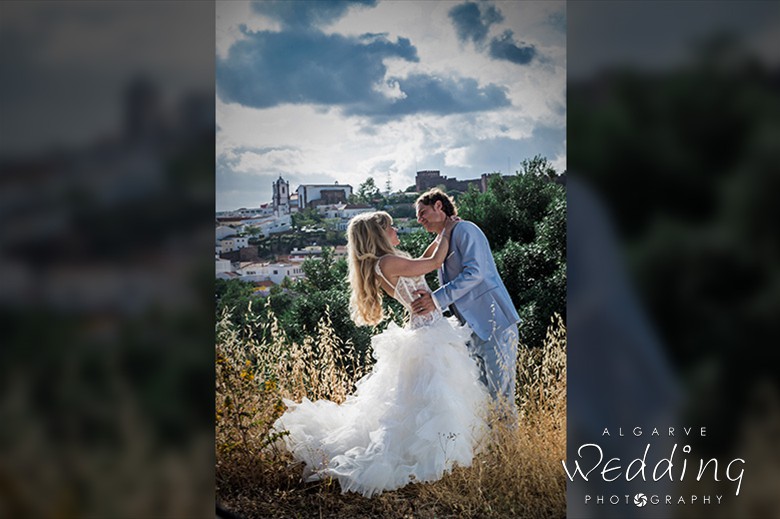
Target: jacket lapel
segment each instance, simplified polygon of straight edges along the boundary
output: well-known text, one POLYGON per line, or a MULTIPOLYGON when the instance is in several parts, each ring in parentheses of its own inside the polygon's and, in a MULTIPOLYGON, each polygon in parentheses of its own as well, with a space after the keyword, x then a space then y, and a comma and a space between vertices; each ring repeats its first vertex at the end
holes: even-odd
POLYGON ((446 257, 444 262, 439 269, 439 277, 440 285, 444 285, 450 281, 446 268, 447 261, 453 252, 452 239, 452 235, 457 227, 457 222, 456 224, 451 232, 450 239, 448 242, 448 249, 446 257))

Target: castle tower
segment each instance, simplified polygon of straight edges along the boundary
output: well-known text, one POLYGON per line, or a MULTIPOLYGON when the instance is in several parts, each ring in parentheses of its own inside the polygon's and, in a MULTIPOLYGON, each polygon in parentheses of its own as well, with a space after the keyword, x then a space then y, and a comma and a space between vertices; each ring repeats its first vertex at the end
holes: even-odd
POLYGON ((277 180, 273 182, 273 198, 272 202, 274 211, 277 215, 288 214, 290 213, 290 198, 289 181, 285 181, 281 176, 277 180))
POLYGON ((445 184, 446 177, 442 177, 439 170, 422 170, 417 172, 415 182, 416 191, 421 193, 440 184, 445 184))

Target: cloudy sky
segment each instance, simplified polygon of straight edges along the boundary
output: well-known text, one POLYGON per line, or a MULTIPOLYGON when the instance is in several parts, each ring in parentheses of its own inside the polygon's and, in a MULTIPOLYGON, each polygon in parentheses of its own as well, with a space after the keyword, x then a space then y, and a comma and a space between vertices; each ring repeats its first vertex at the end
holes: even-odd
POLYGON ((515 172, 522 160, 541 153, 562 172, 566 166, 565 120, 566 44, 565 2, 458 2, 357 0, 352 2, 218 2, 216 8, 216 105, 217 131, 216 210, 254 207, 271 200, 271 182, 282 175, 294 190, 301 183, 349 183, 355 188, 371 175, 382 189, 389 178, 393 191, 413 185, 416 170, 440 169, 443 175, 464 179, 477 177, 485 171, 515 172))

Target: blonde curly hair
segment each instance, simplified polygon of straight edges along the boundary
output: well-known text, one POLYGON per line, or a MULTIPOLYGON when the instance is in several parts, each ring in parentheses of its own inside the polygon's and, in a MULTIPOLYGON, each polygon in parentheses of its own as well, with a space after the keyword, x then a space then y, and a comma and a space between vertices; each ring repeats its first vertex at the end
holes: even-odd
POLYGON ((375 266, 380 258, 385 255, 396 255, 408 257, 408 255, 396 249, 390 242, 386 234, 387 228, 392 225, 392 218, 387 212, 381 211, 359 214, 351 219, 347 229, 348 245, 348 280, 351 287, 350 306, 350 314, 353 321, 359 325, 376 325, 383 319, 382 302, 382 292, 379 278, 375 271, 375 266))

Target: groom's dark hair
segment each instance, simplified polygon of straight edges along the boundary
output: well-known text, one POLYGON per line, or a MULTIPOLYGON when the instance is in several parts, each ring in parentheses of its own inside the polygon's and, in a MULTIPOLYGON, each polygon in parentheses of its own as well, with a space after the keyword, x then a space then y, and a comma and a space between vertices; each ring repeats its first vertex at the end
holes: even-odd
POLYGON ((428 206, 433 206, 436 201, 441 201, 443 210, 447 216, 457 216, 457 208, 455 204, 454 199, 438 188, 432 188, 418 197, 415 202, 415 206, 418 204, 422 204, 428 206))

